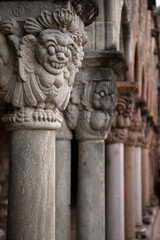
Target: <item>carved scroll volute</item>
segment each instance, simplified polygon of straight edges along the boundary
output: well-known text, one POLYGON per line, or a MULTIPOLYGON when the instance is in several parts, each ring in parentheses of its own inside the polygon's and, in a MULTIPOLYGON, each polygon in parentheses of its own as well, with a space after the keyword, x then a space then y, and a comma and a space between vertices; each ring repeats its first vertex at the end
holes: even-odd
POLYGON ((113 110, 116 104, 117 97, 116 82, 116 77, 111 69, 106 69, 107 73, 105 80, 95 81, 76 81, 72 92, 70 102, 67 108, 66 113, 66 117, 68 126, 72 129, 76 129, 76 135, 77 139, 81 140, 98 139, 105 139, 107 136, 111 126, 113 113, 113 110))
POLYGON ((123 96, 118 99, 118 102, 116 108, 114 112, 114 119, 112 125, 111 131, 109 133, 107 139, 107 143, 123 143, 127 140, 128 136, 128 129, 131 125, 131 121, 134 110, 134 99, 131 97, 127 97, 123 96))
POLYGON ((2 120, 9 129, 25 128, 30 129, 56 129, 60 127, 62 122, 62 118, 59 111, 63 111, 66 107, 70 98, 70 94, 76 73, 81 66, 81 62, 83 58, 83 46, 86 41, 86 36, 83 30, 78 28, 79 27, 75 20, 75 16, 73 12, 67 9, 62 8, 56 10, 52 13, 44 11, 36 18, 30 18, 20 24, 13 19, 1 21, 0 28, 0 97, 3 102, 10 105, 9 111, 4 115, 2 120))

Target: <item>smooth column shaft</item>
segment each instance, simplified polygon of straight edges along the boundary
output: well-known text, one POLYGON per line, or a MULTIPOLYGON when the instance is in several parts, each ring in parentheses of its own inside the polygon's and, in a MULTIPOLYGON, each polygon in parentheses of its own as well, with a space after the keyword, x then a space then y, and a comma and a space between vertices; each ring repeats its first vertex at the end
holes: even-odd
POLYGON ((106 240, 124 240, 124 186, 124 146, 121 142, 120 144, 107 144, 106 147, 106 240))
POLYGON ((9 189, 9 202, 8 225, 8 233, 7 240, 55 240, 55 131, 37 130, 19 130, 11 132, 11 147, 10 166, 9 189))
POLYGON ((57 140, 56 143, 56 240, 70 240, 70 217, 71 191, 71 141, 69 140, 57 140))
POLYGON ((104 141, 79 141, 79 158, 78 181, 78 223, 77 236, 78 240, 105 240, 105 191, 104 187, 105 175, 105 169, 104 146, 104 141))
POLYGON ((143 185, 142 189, 143 197, 142 195, 143 206, 143 210, 145 210, 145 207, 149 206, 150 202, 150 180, 149 171, 150 173, 149 164, 149 149, 145 148, 142 148, 142 187, 143 185))
POLYGON ((125 239, 127 240, 135 238, 135 178, 134 163, 135 159, 134 152, 134 146, 131 146, 125 145, 124 154, 124 158, 125 184, 125 239))
POLYGON ((142 225, 142 170, 141 151, 141 147, 135 147, 135 217, 137 227, 142 225))

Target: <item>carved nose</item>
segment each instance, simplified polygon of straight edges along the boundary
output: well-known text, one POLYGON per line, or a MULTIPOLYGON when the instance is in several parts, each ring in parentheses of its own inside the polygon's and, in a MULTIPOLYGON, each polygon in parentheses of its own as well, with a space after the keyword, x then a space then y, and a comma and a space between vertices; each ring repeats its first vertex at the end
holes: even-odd
POLYGON ((64 61, 65 60, 65 56, 64 53, 57 53, 57 59, 60 61, 64 61))

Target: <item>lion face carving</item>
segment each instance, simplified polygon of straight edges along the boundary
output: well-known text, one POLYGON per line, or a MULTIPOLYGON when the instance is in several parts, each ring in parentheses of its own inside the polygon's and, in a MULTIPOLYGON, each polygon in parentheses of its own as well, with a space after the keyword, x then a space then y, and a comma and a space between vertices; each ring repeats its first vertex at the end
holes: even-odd
MULTIPOLYGON (((86 38, 84 31, 80 31, 76 27, 74 13, 68 9, 56 9, 53 13, 44 10, 37 18, 30 18, 25 21, 23 25, 18 25, 18 22, 14 21, 11 19, 4 21, 1 25, 1 29, 5 35, 6 42, 13 51, 10 51, 10 55, 13 55, 12 61, 7 66, 9 74, 8 81, 4 80, 6 84, 3 89, 1 89, 0 94, 5 101, 12 104, 15 108, 29 108, 33 113, 33 118, 37 121, 41 120, 54 122, 56 114, 56 119, 60 119, 60 114, 57 112, 64 110, 68 103, 74 80, 76 73, 81 66, 81 62, 83 58, 83 45, 85 44, 86 38), (26 33, 23 35, 20 33, 26 33)), ((3 81, 3 73, 0 83, 3 81)))
POLYGON ((56 75, 62 73, 68 62, 71 62, 72 58, 72 56, 71 47, 72 49, 74 44, 73 39, 71 39, 67 34, 58 32, 59 31, 51 30, 44 30, 39 36, 36 51, 36 56, 37 60, 45 69, 47 71, 52 74, 56 75))

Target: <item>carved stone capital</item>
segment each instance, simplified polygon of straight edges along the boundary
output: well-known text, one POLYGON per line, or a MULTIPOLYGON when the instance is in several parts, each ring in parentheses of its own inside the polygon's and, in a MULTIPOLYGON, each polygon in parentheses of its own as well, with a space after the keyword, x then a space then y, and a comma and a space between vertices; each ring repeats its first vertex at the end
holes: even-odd
POLYGON ((128 128, 130 127, 131 123, 132 116, 134 109, 134 100, 132 97, 128 97, 124 96, 118 99, 118 102, 114 112, 114 116, 111 130, 108 135, 107 139, 107 143, 123 143, 127 140, 128 136, 128 128))
POLYGON ((142 114, 142 126, 141 130, 142 134, 142 147, 145 148, 149 148, 149 142, 151 141, 149 141, 151 133, 151 126, 150 121, 147 114, 142 114))
POLYGON ((111 130, 108 135, 107 139, 107 143, 109 144, 114 143, 123 143, 127 140, 128 136, 128 130, 126 129, 122 129, 114 128, 116 129, 111 129, 111 130))
POLYGON ((86 41, 86 36, 83 27, 84 26, 79 17, 75 14, 74 10, 70 10, 67 8, 54 8, 54 3, 52 3, 53 11, 45 10, 33 17, 27 18, 19 16, 15 17, 16 12, 12 10, 13 12, 13 18, 6 19, 5 17, 0 23, 0 98, 3 103, 7 105, 7 113, 3 116, 2 120, 8 129, 56 129, 60 128, 62 122, 62 118, 60 114, 66 107, 70 98, 70 94, 76 73, 81 66, 81 62, 83 58, 83 46, 86 41))
POLYGON ((139 107, 135 107, 134 110, 134 112, 132 118, 131 125, 129 129, 128 136, 128 138, 125 144, 131 146, 136 146, 136 145, 139 140, 140 143, 142 138, 141 133, 141 128, 142 122, 141 113, 141 109, 139 107))
POLYGON ((76 130, 76 135, 77 139, 81 140, 92 139, 105 139, 110 129, 111 124, 112 120, 113 110, 115 106, 117 97, 116 82, 116 77, 112 70, 113 69, 105 69, 103 72, 103 80, 87 81, 83 80, 75 81, 74 87, 71 96, 70 102, 67 108, 66 115, 67 123, 70 128, 76 130))

